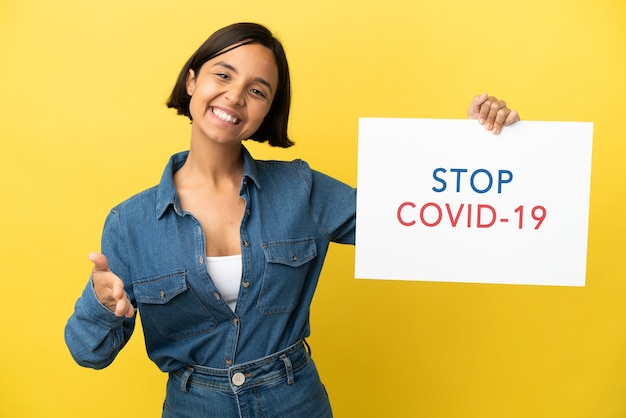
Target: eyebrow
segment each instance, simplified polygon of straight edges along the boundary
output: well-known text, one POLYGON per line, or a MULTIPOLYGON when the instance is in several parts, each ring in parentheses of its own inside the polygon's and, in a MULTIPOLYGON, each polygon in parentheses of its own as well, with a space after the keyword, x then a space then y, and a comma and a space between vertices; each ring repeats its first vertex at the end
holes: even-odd
MULTIPOLYGON (((231 65, 223 61, 221 61, 214 64, 215 65, 221 66, 235 73, 238 73, 237 69, 231 65)), ((261 77, 257 77, 253 80, 265 85, 268 89, 269 88, 270 92, 274 92, 271 85, 268 81, 261 77)))

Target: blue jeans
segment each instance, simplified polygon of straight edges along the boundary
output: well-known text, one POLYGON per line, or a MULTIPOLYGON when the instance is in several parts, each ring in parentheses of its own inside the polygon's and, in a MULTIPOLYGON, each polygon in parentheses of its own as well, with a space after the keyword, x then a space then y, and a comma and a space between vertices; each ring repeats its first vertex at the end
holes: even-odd
POLYGON ((328 396, 324 387, 320 380, 316 367, 302 341, 285 350, 255 361, 235 365, 225 369, 216 369, 199 366, 190 366, 175 372, 170 373, 167 385, 167 391, 162 418, 200 418, 211 417, 228 418, 232 417, 247 418, 261 417, 268 418, 304 418, 331 418, 332 414, 328 396))

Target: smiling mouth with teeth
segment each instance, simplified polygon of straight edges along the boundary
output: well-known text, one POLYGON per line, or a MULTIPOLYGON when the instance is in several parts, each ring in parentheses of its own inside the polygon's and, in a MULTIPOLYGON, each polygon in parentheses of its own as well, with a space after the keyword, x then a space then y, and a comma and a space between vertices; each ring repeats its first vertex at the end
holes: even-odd
POLYGON ((219 109, 213 108, 212 113, 221 120, 222 120, 231 124, 235 125, 239 123, 239 119, 238 119, 219 109))

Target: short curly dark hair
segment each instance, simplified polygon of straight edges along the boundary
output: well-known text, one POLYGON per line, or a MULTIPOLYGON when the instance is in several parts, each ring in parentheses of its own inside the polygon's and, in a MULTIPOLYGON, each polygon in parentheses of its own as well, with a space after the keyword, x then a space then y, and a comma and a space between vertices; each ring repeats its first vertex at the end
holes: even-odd
POLYGON ((186 84, 189 70, 193 70, 196 75, 204 63, 217 56, 230 46, 240 43, 259 43, 272 51, 276 60, 278 71, 278 86, 270 110, 259 128, 249 139, 261 142, 268 142, 271 146, 286 148, 295 144, 289 139, 287 130, 291 100, 291 87, 288 63, 282 44, 267 28, 259 24, 243 22, 230 25, 216 31, 207 39, 189 59, 182 69, 170 96, 166 103, 168 107, 176 109, 178 114, 186 116, 191 120, 192 119, 189 108, 191 96, 187 93, 186 84))

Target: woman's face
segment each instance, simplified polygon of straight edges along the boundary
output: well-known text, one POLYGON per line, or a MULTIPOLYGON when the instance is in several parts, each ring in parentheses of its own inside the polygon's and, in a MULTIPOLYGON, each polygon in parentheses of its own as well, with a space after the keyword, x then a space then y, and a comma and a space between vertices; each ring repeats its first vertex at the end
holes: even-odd
POLYGON ((190 111, 193 120, 192 127, 192 135, 200 136, 206 139, 222 143, 240 142, 249 138, 259 127, 270 109, 278 83, 278 72, 275 58, 271 50, 260 44, 253 43, 238 47, 204 63, 196 75, 191 69, 186 81, 187 91, 191 96, 190 111))

